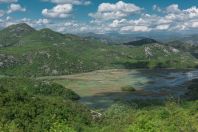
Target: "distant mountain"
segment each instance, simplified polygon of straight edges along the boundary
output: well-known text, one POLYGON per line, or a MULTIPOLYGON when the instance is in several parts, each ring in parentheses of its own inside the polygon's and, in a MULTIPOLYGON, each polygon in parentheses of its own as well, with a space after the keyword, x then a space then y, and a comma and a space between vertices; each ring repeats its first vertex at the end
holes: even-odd
POLYGON ((83 34, 77 34, 80 36, 87 39, 91 39, 100 41, 107 44, 120 44, 129 42, 139 40, 145 38, 145 37, 140 36, 142 35, 137 36, 130 34, 124 34, 114 33, 100 34, 90 33, 87 33, 83 34))
POLYGON ((183 45, 185 44, 189 44, 189 46, 198 45, 198 34, 192 34, 190 35, 185 35, 178 37, 180 38, 168 39, 170 40, 166 42, 169 43, 175 43, 177 45, 179 43, 183 45))
POLYGON ((171 41, 166 43, 166 45, 171 46, 185 52, 189 52, 194 56, 197 58, 198 58, 198 44, 196 40, 197 39, 194 34, 192 37, 186 37, 179 40, 171 41))
MULTIPOLYGON (((173 47, 160 44, 156 41, 151 39, 140 40, 138 44, 139 46, 130 47, 127 45, 118 44, 120 45, 110 45, 97 40, 91 39, 87 39, 79 37, 75 35, 67 34, 63 34, 55 32, 49 29, 44 29, 37 31, 33 29, 32 30, 25 30, 26 35, 22 34, 23 30, 21 28, 21 24, 19 24, 17 28, 16 24, 14 29, 21 29, 20 35, 18 35, 16 43, 12 43, 10 46, 0 48, 0 75, 21 76, 40 76, 57 75, 74 74, 72 73, 86 72, 100 69, 117 68, 192 68, 197 66, 197 59, 193 57, 190 53, 181 51, 173 47)), ((2 41, 2 45, 6 45, 8 43, 6 41, 2 41)), ((9 36, 9 32, 4 36, 9 36)), ((10 34, 14 34, 12 31, 10 34)), ((29 28, 29 26, 25 26, 29 28)), ((5 28, 7 29, 11 27, 5 28)))
POLYGON ((151 38, 164 43, 167 42, 177 40, 179 40, 186 37, 190 36, 192 36, 186 33, 186 34, 171 32, 153 32, 137 33, 123 34, 114 32, 112 33, 99 34, 93 33, 89 33, 77 34, 80 36, 86 38, 90 38, 100 40, 103 42, 110 44, 119 44, 126 43, 139 40, 146 38, 151 38))
POLYGON ((130 42, 126 43, 123 44, 125 45, 136 46, 140 46, 148 44, 156 43, 160 43, 159 42, 153 39, 147 38, 143 38, 145 39, 142 39, 130 42))
POLYGON ((194 35, 187 36, 179 40, 182 41, 189 44, 194 45, 198 45, 198 34, 194 34, 194 35))
POLYGON ((47 28, 39 30, 38 31, 34 29, 28 25, 24 23, 22 23, 20 24, 12 25, 0 31, 0 47, 6 47, 8 46, 28 44, 33 42, 36 43, 36 42, 41 43, 39 42, 46 43, 52 43, 50 44, 59 43, 63 43, 67 41, 77 40, 81 40, 83 39, 75 35, 69 34, 63 34, 59 33, 47 28))
POLYGON ((0 47, 3 47, 12 45, 16 45, 21 38, 36 31, 36 30, 31 27, 28 25, 24 23, 20 23, 22 24, 18 24, 10 26, 0 31, 0 47))

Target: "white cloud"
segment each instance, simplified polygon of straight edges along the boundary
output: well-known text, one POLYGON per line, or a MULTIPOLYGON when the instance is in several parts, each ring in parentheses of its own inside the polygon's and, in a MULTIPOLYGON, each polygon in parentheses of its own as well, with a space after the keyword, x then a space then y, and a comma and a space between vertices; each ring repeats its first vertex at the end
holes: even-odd
POLYGON ((115 4, 107 3, 103 3, 100 5, 99 6, 98 10, 99 12, 118 11, 129 13, 133 13, 138 11, 141 9, 135 5, 131 3, 126 3, 122 1, 120 1, 115 4))
POLYGON ((188 9, 184 10, 183 9, 183 13, 188 15, 190 19, 191 18, 195 18, 194 17, 198 18, 198 8, 194 6, 188 9))
MULTIPOLYGON (((153 6, 153 14, 148 14, 148 12, 137 6, 131 3, 127 3, 120 1, 114 4, 108 3, 104 3, 100 4, 98 8, 96 13, 89 14, 93 19, 87 23, 83 23, 76 21, 71 18, 73 20, 67 19, 51 19, 45 18, 43 19, 33 20, 26 18, 20 20, 10 19, 6 19, 6 16, 1 18, 0 27, 6 26, 14 23, 25 22, 34 27, 38 29, 47 27, 57 31, 66 33, 67 32, 71 33, 90 32, 100 33, 115 32, 126 33, 139 32, 162 31, 166 32, 171 31, 175 32, 190 31, 198 31, 198 9, 196 6, 190 7, 186 9, 180 9, 177 4, 173 4, 167 7, 161 8, 156 5, 153 6)), ((66 18, 72 15, 73 7, 77 4, 71 3, 57 3, 57 5, 51 9, 43 9, 42 14, 47 17, 52 18, 66 18)))
POLYGON ((91 1, 85 0, 42 0, 46 2, 51 2, 57 4, 67 4, 80 5, 87 5, 91 4, 91 1))
POLYGON ((128 26, 121 28, 121 32, 147 32, 151 30, 149 27, 145 26, 141 25, 143 26, 139 25, 141 26, 128 26))
POLYGON ((177 4, 173 4, 171 5, 166 8, 166 12, 169 13, 178 13, 182 11, 180 10, 178 5, 177 4))
POLYGON ((158 12, 162 12, 162 9, 157 5, 153 5, 153 10, 158 12))
POLYGON ((120 1, 114 4, 110 3, 104 3, 100 4, 96 13, 91 13, 88 15, 96 19, 110 20, 113 19, 120 19, 126 17, 130 15, 141 11, 142 9, 134 4, 132 3, 126 3, 122 1, 120 1))
POLYGON ((12 19, 10 16, 7 16, 6 19, 8 21, 12 19))
MULTIPOLYGON (((91 22, 95 27, 96 29, 100 29, 105 32, 106 31, 114 31, 123 33, 126 32, 139 32, 160 31, 160 30, 167 31, 174 31, 172 32, 185 31, 194 30, 198 30, 198 8, 195 6, 185 9, 180 9, 178 5, 174 4, 170 5, 164 9, 163 9, 156 5, 153 6, 153 11, 160 12, 160 15, 151 14, 147 14, 146 12, 137 13, 135 18, 134 17, 127 13, 131 11, 131 14, 141 11, 141 8, 138 8, 133 12, 132 8, 128 9, 123 6, 118 6, 119 1, 117 4, 104 3, 99 6, 97 11, 98 12, 89 14, 90 16, 94 18, 91 22), (106 28, 104 29, 101 28, 106 28)), ((127 4, 133 4, 131 3, 124 3, 127 4)))
POLYGON ((166 30, 171 26, 166 24, 165 24, 163 25, 158 25, 156 26, 156 30, 166 30))
POLYGON ((124 23, 126 23, 127 20, 126 19, 122 19, 120 20, 114 20, 109 26, 113 28, 121 27, 124 23))
POLYGON ((198 27, 198 21, 194 21, 196 22, 192 22, 191 26, 193 27, 191 28, 195 28, 198 27))
POLYGON ((46 25, 44 24, 49 24, 49 20, 47 19, 38 19, 36 22, 36 24, 42 25, 42 24, 46 25))
POLYGON ((19 0, 0 0, 0 3, 14 3, 18 1, 19 0))
POLYGON ((73 6, 70 4, 65 4, 61 5, 58 5, 54 7, 51 9, 44 9, 42 10, 42 14, 47 17, 54 18, 65 18, 69 16, 70 16, 71 13, 73 9, 73 6))
POLYGON ((4 16, 5 12, 4 10, 0 10, 0 17, 4 16))
POLYGON ((26 8, 24 8, 19 4, 14 4, 12 3, 9 7, 8 11, 6 12, 9 14, 15 12, 20 12, 18 11, 25 12, 26 10, 26 8))

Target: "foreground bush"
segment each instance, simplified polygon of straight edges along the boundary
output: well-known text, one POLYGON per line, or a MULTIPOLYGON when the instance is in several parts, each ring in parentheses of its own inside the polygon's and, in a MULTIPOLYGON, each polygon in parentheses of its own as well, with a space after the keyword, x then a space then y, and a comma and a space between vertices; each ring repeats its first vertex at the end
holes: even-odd
POLYGON ((95 132, 197 132, 198 130, 198 121, 197 123, 198 115, 198 101, 186 102, 184 102, 180 104, 175 103, 174 101, 170 101, 163 103, 162 101, 161 105, 158 105, 154 100, 154 103, 151 99, 146 101, 150 102, 150 107, 147 103, 147 106, 144 107, 141 105, 145 103, 134 102, 126 104, 120 103, 114 105, 108 109, 106 111, 103 116, 103 119, 97 123, 96 123, 95 127, 91 128, 87 128, 86 131, 90 132, 94 131, 95 132))
POLYGON ((131 101, 117 102, 107 109, 103 111, 98 111, 102 115, 94 120, 91 114, 91 110, 84 106, 73 100, 75 96, 63 90, 62 86, 56 84, 26 79, 0 79, 0 132, 41 132, 45 131, 56 132, 123 132, 198 132, 198 100, 178 102, 173 100, 169 101, 149 100, 135 100, 131 101))
POLYGON ((75 129, 80 129, 75 126, 80 127, 84 125, 89 125, 91 122, 91 117, 90 110, 84 106, 73 100, 79 99, 79 96, 72 91, 65 88, 59 85, 51 83, 43 82, 27 79, 10 79, 0 79, 0 122, 0 131, 7 132, 7 131, 22 132, 39 132, 53 130, 57 129, 58 130, 63 128, 61 127, 53 125, 58 121, 65 125, 69 128, 75 129))
POLYGON ((60 96, 64 98, 65 99, 77 100, 80 99, 80 96, 76 94, 76 93, 71 90, 66 88, 61 85, 54 83, 53 83, 46 81, 40 81, 31 79, 19 78, 3 78, 1 79, 0 80, 0 87, 4 87, 6 90, 11 91, 22 91, 27 93, 31 95, 51 96, 60 96))

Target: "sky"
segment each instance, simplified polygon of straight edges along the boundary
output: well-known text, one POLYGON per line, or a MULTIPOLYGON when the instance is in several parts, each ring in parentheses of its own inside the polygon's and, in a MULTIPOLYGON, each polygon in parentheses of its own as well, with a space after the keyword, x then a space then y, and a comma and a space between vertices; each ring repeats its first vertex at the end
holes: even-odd
POLYGON ((66 33, 85 33, 92 32, 101 34, 115 32, 124 34, 125 33, 138 33, 161 32, 198 32, 198 0, 120 0, 122 1, 116 0, 0 0, 0 29, 4 28, 10 25, 20 23, 26 23, 33 27, 37 29, 46 28, 50 28, 56 31, 66 33))

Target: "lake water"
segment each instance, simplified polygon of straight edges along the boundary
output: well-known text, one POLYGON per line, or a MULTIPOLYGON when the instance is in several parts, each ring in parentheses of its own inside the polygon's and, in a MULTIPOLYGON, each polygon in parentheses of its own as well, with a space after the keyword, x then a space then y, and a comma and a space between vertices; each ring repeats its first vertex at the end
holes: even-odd
POLYGON ((185 83, 193 79, 198 78, 198 70, 169 70, 165 69, 153 70, 136 70, 116 69, 111 70, 103 70, 80 74, 65 76, 59 77, 56 82, 65 86, 66 87, 71 89, 81 96, 80 102, 94 108, 105 108, 110 106, 116 100, 121 100, 142 99, 163 99, 171 97, 177 97, 184 94, 186 90, 185 83), (132 86, 137 90, 134 92, 123 92, 120 88, 124 86, 132 86))
MULTIPOLYGON (((127 81, 126 85, 130 85, 136 88, 137 92, 129 92, 115 91, 98 94, 94 96, 92 96, 82 97, 81 102, 82 102, 92 107, 98 108, 102 108, 107 107, 112 104, 115 100, 121 100, 142 99, 163 99, 173 97, 178 97, 184 94, 186 90, 186 82, 187 82, 193 79, 198 78, 198 70, 188 71, 165 70, 143 70, 135 71, 137 70, 132 70, 128 72, 127 76, 120 78, 120 83, 121 82, 127 81)), ((119 80, 114 80, 118 81, 119 83, 119 80)))

